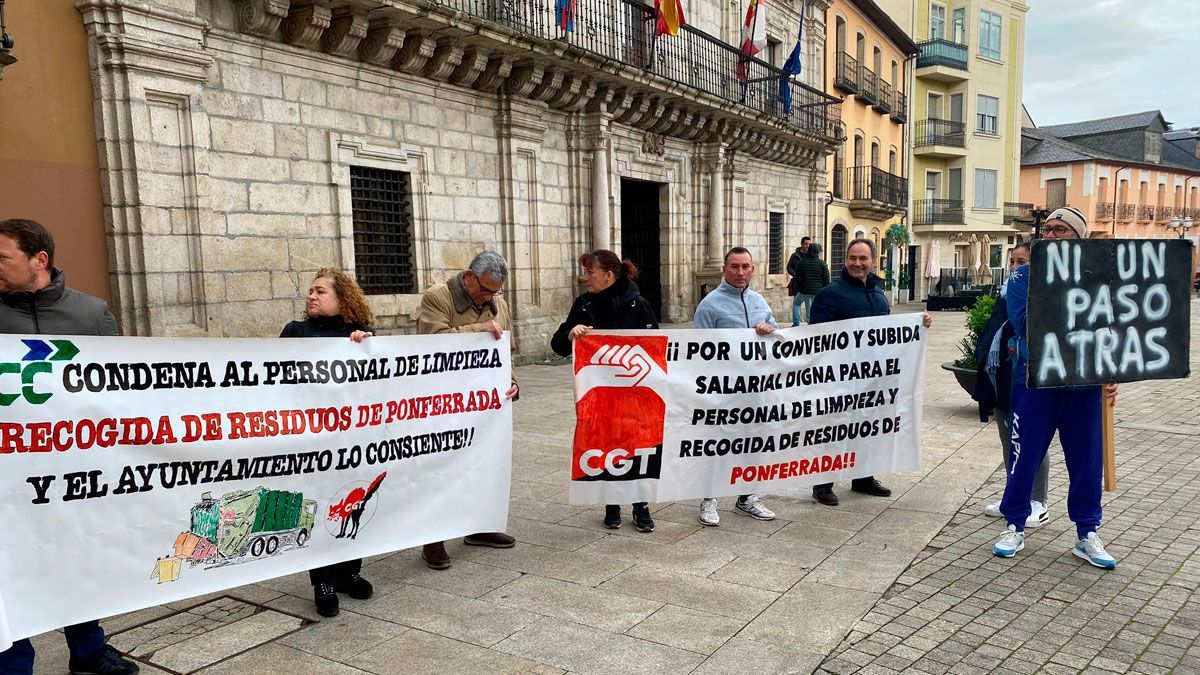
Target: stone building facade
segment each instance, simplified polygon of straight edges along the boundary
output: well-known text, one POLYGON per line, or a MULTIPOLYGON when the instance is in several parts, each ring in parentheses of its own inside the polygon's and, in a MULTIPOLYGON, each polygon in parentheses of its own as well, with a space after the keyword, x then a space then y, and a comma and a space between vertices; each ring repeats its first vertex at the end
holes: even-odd
MULTIPOLYGON (((779 101, 780 72, 764 61, 740 59, 731 45, 736 3, 695 0, 684 11, 711 24, 654 40, 651 6, 625 0, 578 0, 573 31, 561 31, 546 0, 79 0, 76 4, 87 28, 114 303, 126 335, 269 336, 302 312, 307 285, 318 267, 338 266, 358 274, 385 334, 411 331, 421 291, 457 272, 484 247, 503 253, 513 269, 505 291, 513 309, 515 341, 523 359, 547 353, 548 339, 578 293, 576 257, 585 250, 610 247, 640 263, 646 276, 641 284, 664 321, 688 321, 705 285, 712 286, 723 249, 738 243, 764 255, 819 227, 826 184, 824 158, 842 137, 837 102, 802 82, 819 81, 827 0, 807 0, 803 74, 790 83, 791 109, 779 101)), ((795 36, 801 13, 799 5, 775 9, 773 33, 795 36)), ((760 287, 782 309, 786 279, 761 265, 760 287)))

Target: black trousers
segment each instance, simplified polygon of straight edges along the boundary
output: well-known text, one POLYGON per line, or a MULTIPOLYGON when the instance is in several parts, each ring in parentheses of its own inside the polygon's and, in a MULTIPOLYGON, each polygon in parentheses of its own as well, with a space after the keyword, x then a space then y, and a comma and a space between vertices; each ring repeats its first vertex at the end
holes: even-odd
MULTIPOLYGON (((834 483, 827 483, 823 484, 818 484, 813 486, 813 493, 816 494, 822 492, 831 491, 834 483)), ((862 478, 852 479, 852 487, 857 485, 868 484, 873 480, 874 476, 868 476, 862 478)))
POLYGON ((311 584, 315 586, 323 582, 331 584, 335 584, 340 579, 345 579, 352 575, 359 573, 362 567, 362 559, 355 559, 313 569, 309 571, 311 584))

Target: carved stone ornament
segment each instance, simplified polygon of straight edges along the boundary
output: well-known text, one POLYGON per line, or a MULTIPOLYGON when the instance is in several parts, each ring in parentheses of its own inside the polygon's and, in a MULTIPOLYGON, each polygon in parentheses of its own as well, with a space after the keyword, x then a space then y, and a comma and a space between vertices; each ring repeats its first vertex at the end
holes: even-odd
POLYGON ((289 0, 237 0, 238 4, 237 11, 240 30, 245 33, 263 37, 270 37, 278 27, 281 21, 287 17, 290 4, 289 0))
POLYGON ((336 11, 333 16, 330 29, 326 31, 322 39, 322 50, 332 55, 345 58, 355 54, 362 39, 366 37, 369 25, 366 13, 361 10, 350 8, 344 8, 336 11))
POLYGON ((397 51, 404 43, 405 31, 398 19, 387 19, 372 21, 366 35, 359 47, 360 56, 365 62, 380 66, 388 66, 397 51))
POLYGON ((293 46, 306 49, 313 49, 319 44, 322 34, 330 25, 332 17, 332 10, 328 7, 316 3, 294 7, 290 12, 284 24, 284 36, 285 42, 293 46))
POLYGON ((665 155, 666 149, 666 138, 664 135, 651 132, 646 132, 643 136, 641 149, 643 153, 655 155, 661 157, 665 155))

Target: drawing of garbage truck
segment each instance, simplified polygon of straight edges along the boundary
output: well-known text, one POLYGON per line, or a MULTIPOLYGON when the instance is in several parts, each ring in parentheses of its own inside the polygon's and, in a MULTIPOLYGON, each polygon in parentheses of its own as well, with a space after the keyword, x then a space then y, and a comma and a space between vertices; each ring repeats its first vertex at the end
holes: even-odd
POLYGON ((210 567, 244 562, 264 556, 271 556, 282 550, 304 547, 312 536, 317 508, 316 501, 304 499, 302 493, 268 489, 260 486, 248 491, 229 492, 214 500, 210 492, 203 493, 201 500, 192 507, 190 531, 182 532, 175 541, 175 557, 188 561, 191 566, 205 564, 210 567))

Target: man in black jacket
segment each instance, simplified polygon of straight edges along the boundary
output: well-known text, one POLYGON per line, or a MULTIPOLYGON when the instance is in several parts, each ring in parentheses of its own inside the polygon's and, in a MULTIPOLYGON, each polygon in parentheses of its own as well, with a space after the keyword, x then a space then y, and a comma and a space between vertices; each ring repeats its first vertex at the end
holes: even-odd
POLYGON ((793 326, 799 325, 801 318, 801 305, 805 305, 807 310, 806 322, 812 324, 812 303, 817 293, 830 284, 830 270, 821 257, 821 247, 817 244, 813 244, 808 247, 806 255, 794 255, 788 266, 788 271, 792 276, 792 287, 795 293, 793 304, 793 326))
MULTIPOLYGON (((845 265, 839 278, 816 294, 811 310, 811 324, 876 316, 890 315, 890 307, 880 284, 882 279, 873 273, 876 261, 876 250, 874 242, 868 239, 854 239, 847 248, 845 265)), ((874 496, 888 497, 892 492, 872 476, 852 480, 852 490, 874 496)), ((814 485, 813 492, 814 499, 823 505, 835 506, 839 504, 831 483, 814 485)), ((931 317, 926 311, 923 315, 923 324, 928 328, 931 324, 931 317)))
MULTIPOLYGON (((54 240, 43 226, 33 220, 12 219, 0 221, 0 333, 36 335, 83 335, 110 336, 118 334, 116 321, 103 300, 66 287, 62 271, 53 267, 54 240)), ((137 664, 121 658, 118 652, 105 644, 105 634, 96 620, 63 628, 70 653, 69 668, 72 674, 125 675, 138 672, 137 664)), ((0 654, 0 673, 32 673, 35 655, 34 649, 29 639, 22 639, 0 654)))

